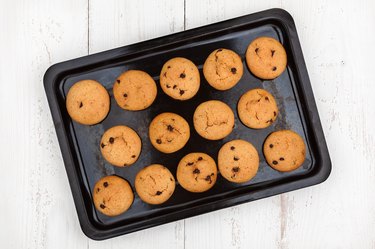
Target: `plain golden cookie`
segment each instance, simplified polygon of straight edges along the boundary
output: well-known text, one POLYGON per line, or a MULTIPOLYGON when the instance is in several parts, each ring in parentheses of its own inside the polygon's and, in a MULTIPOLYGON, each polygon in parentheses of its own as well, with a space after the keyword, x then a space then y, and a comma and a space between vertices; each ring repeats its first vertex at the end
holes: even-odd
POLYGON ((145 109, 149 107, 154 101, 157 95, 157 87, 155 82, 151 76, 144 71, 136 70, 130 70, 121 74, 116 80, 113 86, 113 91, 114 97, 117 103, 121 108, 132 111, 136 111, 145 109))
POLYGON ((93 125, 99 123, 104 120, 108 113, 110 109, 110 100, 109 95, 107 91, 99 82, 92 80, 83 80, 74 84, 69 90, 66 99, 66 104, 67 110, 71 118, 75 121, 81 124, 88 125, 93 125))
POLYGON ((272 133, 267 137, 264 143, 263 150, 266 160, 269 165, 276 170, 285 172, 294 170, 301 166, 305 159, 306 155, 306 151, 305 144, 301 136, 295 132, 290 130, 281 130, 272 133))
POLYGON ((140 198, 145 202, 149 204, 161 204, 167 201, 172 195, 175 189, 175 181, 173 176, 167 168, 162 165, 158 164, 153 164, 142 169, 136 176, 135 181, 135 185, 136 191, 140 198))
POLYGON ((282 44, 276 40, 270 37, 259 37, 251 42, 247 50, 246 54, 246 58, 247 64, 251 72, 256 76, 262 79, 273 79, 277 77, 283 73, 286 67, 287 63, 287 55, 285 50, 282 44))
POLYGON ((278 113, 278 108, 276 102, 274 98, 270 93, 265 90, 261 89, 254 89, 249 91, 242 95, 238 103, 237 109, 240 120, 248 127, 256 129, 260 129, 265 128, 269 126, 276 120, 278 113))
POLYGON ((212 140, 218 140, 223 138, 229 135, 232 131, 234 127, 234 116, 233 112, 229 106, 223 102, 216 100, 211 100, 202 103, 195 109, 193 120, 195 129, 199 135, 207 139, 212 140))
POLYGON ((239 55, 233 51, 228 49, 217 49, 210 54, 206 60, 203 67, 203 72, 206 79, 209 84, 214 88, 218 90, 227 90, 233 87, 238 83, 241 78, 243 74, 243 66, 242 61, 239 55))
POLYGON ((153 119, 150 125, 149 130, 149 134, 150 140, 153 146, 158 150, 165 153, 172 153, 177 151, 184 147, 188 141, 190 136, 190 129, 189 125, 185 119, 177 114, 168 112, 160 114, 153 119))
POLYGON ((97 210, 104 214, 108 216, 116 216, 121 214, 128 210, 132 204, 134 199, 134 195, 129 183, 125 180, 117 176, 106 176, 102 178, 95 184, 93 192, 93 201, 95 206, 97 210))
POLYGON ((103 156, 107 161, 113 165, 120 167, 129 166, 135 162, 138 158, 141 152, 141 140, 137 133, 132 129, 126 126, 116 126, 107 130, 103 135, 101 139, 100 146, 101 152, 103 156))
POLYGON ((213 158, 206 154, 202 153, 190 153, 182 158, 178 164, 177 173, 177 179, 181 186, 188 191, 193 192, 203 192, 208 190, 213 187, 216 181, 217 177, 217 169, 216 164, 213 158))
POLYGON ((258 170, 259 164, 259 157, 258 153, 255 148, 252 144, 246 141, 242 140, 233 140, 223 145, 219 151, 218 156, 218 167, 220 172, 223 177, 229 181, 237 183, 243 183, 248 181, 252 179, 256 174, 258 170))
POLYGON ((196 95, 199 89, 200 85, 200 77, 198 69, 195 64, 191 61, 185 58, 178 57, 168 60, 163 66, 160 76, 160 84, 162 89, 166 94, 175 99, 180 100, 186 100, 191 98, 196 95))

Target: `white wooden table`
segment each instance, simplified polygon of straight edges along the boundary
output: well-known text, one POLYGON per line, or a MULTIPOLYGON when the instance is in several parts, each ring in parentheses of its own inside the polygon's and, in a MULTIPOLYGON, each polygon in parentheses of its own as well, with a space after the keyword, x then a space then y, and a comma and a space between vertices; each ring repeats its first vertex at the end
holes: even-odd
POLYGON ((375 248, 375 61, 375 0, 345 1, 317 0, 313 1, 259 0, 167 0, 163 1, 107 0, 0 0, 0 168, 1 201, 0 206, 0 248, 70 248, 187 248, 375 248), (281 6, 294 16, 333 164, 331 176, 324 184, 249 203, 100 242, 90 240, 82 233, 79 225, 42 82, 43 73, 53 63, 125 45, 262 10, 281 6))

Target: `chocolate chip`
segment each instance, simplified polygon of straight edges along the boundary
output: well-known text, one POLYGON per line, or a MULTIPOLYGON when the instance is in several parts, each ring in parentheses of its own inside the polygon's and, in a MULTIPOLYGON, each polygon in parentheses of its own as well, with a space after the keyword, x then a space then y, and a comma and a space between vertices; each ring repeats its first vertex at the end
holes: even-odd
POLYGON ((194 164, 193 162, 188 162, 187 165, 190 166, 194 164))
POLYGON ((127 98, 125 97, 129 96, 125 93, 123 95, 123 97, 127 98))
POLYGON ((123 167, 124 166, 125 167, 129 165, 125 163, 124 163, 123 167))
POLYGON ((272 164, 277 165, 278 163, 275 159, 272 163, 272 164))
POLYGON ((177 85, 173 85, 173 89, 176 89, 177 85))
POLYGON ((207 175, 205 179, 207 182, 208 180, 211 185, 212 181, 212 180, 210 175, 207 175))
POLYGON ((238 161, 239 159, 239 158, 235 156, 233 159, 234 161, 238 161))
POLYGON ((106 206, 104 204, 100 204, 100 208, 103 209, 105 209, 106 206))
POLYGON ((223 49, 218 49, 217 52, 221 52, 222 50, 223 49))
POLYGON ((159 144, 163 143, 162 142, 161 139, 156 139, 156 143, 159 144))
POLYGON ((275 50, 271 50, 271 57, 273 57, 275 52, 275 50))
POLYGON ((235 147, 233 146, 230 147, 231 150, 235 150, 235 147))
POLYGON ((284 158, 282 157, 279 158, 280 161, 284 161, 284 158))
POLYGON ((109 143, 113 144, 114 142, 114 138, 112 137, 109 138, 109 143))
POLYGON ((163 76, 166 77, 167 72, 164 72, 163 76))
POLYGON ((199 161, 203 160, 203 158, 201 157, 199 157, 198 160, 199 161))
POLYGON ((234 172, 239 172, 240 168, 239 170, 239 167, 233 167, 232 170, 234 172))
POLYGON ((258 53, 259 48, 256 48, 255 51, 255 53, 258 53))
POLYGON ((80 108, 84 107, 83 106, 83 103, 81 101, 79 107, 80 108))
POLYGON ((134 158, 137 156, 135 155, 130 156, 133 158, 134 158))
POLYGON ((273 67, 272 70, 272 71, 276 71, 277 69, 277 67, 273 67))
POLYGON ((269 147, 272 148, 273 148, 273 144, 270 144, 269 147))
POLYGON ((273 113, 275 117, 277 113, 274 111, 273 113))
POLYGON ((116 80, 117 83, 120 84, 120 80, 116 80))
POLYGON ((103 143, 101 143, 101 148, 104 148, 105 146, 105 144, 103 143))
POLYGON ((166 87, 168 88, 172 87, 171 86, 167 84, 166 87))
POLYGON ((172 131, 171 132, 175 129, 170 125, 167 126, 168 131, 172 131))
POLYGON ((108 185, 108 182, 104 182, 103 185, 105 188, 108 187, 109 183, 108 185))
POLYGON ((236 75, 237 69, 233 67, 232 69, 231 67, 231 71, 234 75, 235 73, 236 75))
POLYGON ((200 172, 201 171, 197 168, 195 169, 194 169, 193 173, 195 174, 199 174, 200 172))
POLYGON ((161 191, 157 191, 156 194, 157 196, 158 194, 158 196, 162 194, 162 192, 161 191))
POLYGON ((167 66, 168 69, 172 67, 171 66, 167 66))
POLYGON ((97 188, 96 190, 97 194, 100 190, 100 188, 97 188))
POLYGON ((173 179, 171 177, 170 180, 171 181, 173 182, 173 179))
POLYGON ((185 91, 184 90, 180 90, 179 93, 181 95, 183 95, 185 91))
POLYGON ((180 76, 180 78, 185 78, 186 77, 185 73, 181 73, 180 76))
POLYGON ((268 101, 269 101, 269 99, 266 95, 265 100, 268 101))

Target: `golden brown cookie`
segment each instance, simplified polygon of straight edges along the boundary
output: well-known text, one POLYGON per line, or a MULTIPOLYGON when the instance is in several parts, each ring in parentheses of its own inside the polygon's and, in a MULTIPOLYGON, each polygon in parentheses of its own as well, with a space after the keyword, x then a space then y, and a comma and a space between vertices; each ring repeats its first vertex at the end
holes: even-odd
POLYGON ((150 125, 149 130, 149 134, 150 140, 153 146, 158 150, 165 153, 172 153, 177 151, 184 147, 188 141, 190 136, 190 129, 189 125, 185 119, 177 114, 168 112, 160 114, 153 119, 150 125))
POLYGON ((66 104, 67 110, 71 118, 75 121, 81 124, 88 125, 93 125, 98 123, 105 119, 109 111, 110 107, 110 100, 109 95, 107 91, 99 82, 92 80, 83 80, 74 84, 69 90, 66 99, 66 104))
POLYGON ((216 181, 217 177, 217 171, 216 164, 213 158, 206 154, 202 153, 190 153, 182 158, 178 164, 177 173, 177 179, 181 186, 185 189, 191 192, 203 192, 208 190, 213 187, 216 181))
POLYGON ((93 201, 95 206, 97 210, 104 214, 108 216, 116 216, 121 214, 128 210, 132 204, 134 199, 134 195, 129 183, 125 180, 117 176, 105 176, 98 181, 95 185, 93 191, 93 201))
POLYGON ((246 56, 247 65, 252 73, 256 76, 262 79, 273 79, 277 77, 283 73, 286 67, 287 63, 287 55, 285 50, 281 43, 274 39, 270 37, 259 37, 251 42, 247 49, 246 56))
POLYGON ((217 140, 221 139, 225 137, 231 133, 234 127, 234 116, 233 112, 229 106, 223 102, 216 100, 212 100, 201 103, 195 110, 193 119, 194 123, 194 127, 198 134, 207 139, 212 140, 217 140))
POLYGON ((274 98, 270 93, 265 90, 261 89, 254 89, 249 91, 242 95, 238 103, 237 109, 240 120, 248 127, 256 129, 260 129, 265 128, 269 126, 276 120, 278 113, 278 108, 276 102, 274 98))
POLYGON ((141 150, 141 140, 137 133, 132 129, 126 126, 116 126, 107 130, 102 136, 100 146, 101 152, 103 156, 107 161, 113 165, 120 167, 129 166, 135 162, 138 158, 140 154, 141 150))
POLYGON ((285 172, 294 170, 301 166, 305 159, 306 155, 306 151, 305 144, 301 136, 295 132, 290 130, 281 130, 272 133, 267 137, 264 143, 263 150, 266 160, 269 165, 276 170, 285 172))
POLYGON ((217 49, 210 54, 206 60, 203 67, 203 72, 206 79, 209 84, 213 87, 218 90, 227 90, 233 87, 238 83, 241 78, 243 74, 243 66, 242 61, 239 55, 232 50, 226 49, 220 48, 222 49, 217 49))
POLYGON ((160 78, 160 84, 162 89, 166 94, 175 99, 180 100, 186 100, 191 98, 196 95, 199 89, 200 85, 200 77, 198 69, 194 63, 186 58, 177 57, 172 59, 171 59, 165 63, 161 71, 160 78))
POLYGON ((121 108, 132 111, 136 111, 145 109, 149 107, 154 101, 157 95, 157 87, 155 82, 151 76, 144 71, 136 70, 130 70, 121 74, 116 80, 113 86, 113 91, 114 97, 117 103, 121 108))
POLYGON ((167 201, 172 195, 175 189, 175 181, 173 176, 167 168, 162 165, 158 164, 154 164, 144 168, 136 175, 135 182, 135 186, 137 193, 141 199, 145 202, 149 204, 161 204, 167 201))
POLYGON ((219 151, 218 156, 218 167, 220 172, 223 177, 229 181, 237 183, 243 183, 248 181, 253 178, 256 174, 258 170, 259 164, 259 158, 258 153, 255 148, 252 144, 246 141, 242 140, 233 140, 223 145, 219 151))

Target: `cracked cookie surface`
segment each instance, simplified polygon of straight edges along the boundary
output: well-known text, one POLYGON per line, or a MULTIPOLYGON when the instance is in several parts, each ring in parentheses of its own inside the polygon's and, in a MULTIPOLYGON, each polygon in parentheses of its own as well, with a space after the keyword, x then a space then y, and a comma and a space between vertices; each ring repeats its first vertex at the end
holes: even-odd
POLYGON ((195 64, 191 61, 185 58, 180 57, 176 57, 167 61, 163 66, 160 75, 160 84, 163 91, 168 95, 174 99, 181 100, 186 100, 191 98, 195 96, 199 89, 200 85, 200 75, 198 69, 195 64))
POLYGON ((157 95, 157 87, 155 82, 150 75, 143 71, 137 70, 130 70, 121 74, 115 81, 113 85, 113 94, 116 101, 119 106, 124 109, 132 111, 136 111, 145 109, 149 107, 154 101, 157 95))
POLYGON ((291 130, 281 130, 272 133, 267 137, 265 141, 263 146, 263 150, 267 163, 273 168, 279 171, 285 172, 294 170, 300 167, 303 163, 305 159, 306 155, 306 149, 304 141, 300 135, 295 132, 291 130))
POLYGON ((239 55, 232 50, 226 49, 220 48, 222 49, 217 49, 210 54, 206 60, 203 67, 203 72, 206 79, 209 84, 213 87, 218 90, 227 90, 233 87, 238 83, 241 78, 243 74, 243 66, 242 61, 239 55))
POLYGON ((162 152, 167 153, 172 153, 177 151, 184 147, 188 141, 190 137, 190 129, 189 125, 186 120, 182 117, 174 113, 162 113, 155 117, 150 124, 149 131, 149 137, 152 144, 156 149, 162 152))
POLYGON ((105 176, 98 181, 95 185, 93 191, 93 201, 95 206, 98 211, 108 216, 116 216, 121 214, 128 210, 132 204, 134 199, 134 195, 129 183, 125 180, 117 176, 105 176))
POLYGON ((276 102, 274 98, 270 93, 263 89, 254 89, 249 91, 242 95, 237 105, 238 113, 240 119, 247 127, 256 129, 260 129, 265 128, 269 126, 276 120, 278 113, 278 108, 276 102))
POLYGON ((135 162, 138 158, 140 154, 141 150, 141 140, 137 133, 132 129, 126 126, 116 126, 107 130, 103 135, 101 139, 100 145, 100 149, 103 156, 108 162, 115 166, 122 167, 129 166, 135 162))
POLYGON ((259 156, 257 151, 254 146, 250 143, 246 141, 242 140, 232 140, 223 145, 219 151, 218 156, 218 167, 220 172, 223 177, 229 181, 237 183, 243 183, 248 181, 252 179, 256 174, 258 170, 259 164, 259 156))
POLYGON ((283 73, 286 67, 287 63, 287 55, 285 50, 282 44, 276 40, 270 37, 259 37, 252 41, 248 47, 246 53, 246 60, 250 71, 256 76, 262 79, 273 79, 277 77, 283 73))
POLYGON ((212 140, 218 140, 223 138, 229 135, 232 131, 234 127, 234 113, 228 105, 223 102, 216 100, 212 100, 201 103, 195 110, 193 120, 195 129, 199 135, 207 139, 212 140))
POLYGON ((203 192, 208 190, 213 187, 216 182, 217 176, 217 169, 216 164, 213 158, 208 155, 204 153, 190 153, 182 158, 179 163, 177 169, 177 179, 181 186, 188 191, 193 192, 203 192))
POLYGON ((107 91, 99 82, 92 80, 83 80, 74 84, 69 90, 66 99, 66 106, 68 113, 73 120, 81 124, 88 125, 93 125, 98 123, 105 119, 109 111, 110 107, 110 100, 109 95, 107 91))
POLYGON ((135 183, 135 187, 137 193, 144 202, 155 205, 164 203, 171 197, 175 189, 175 180, 172 174, 167 168, 162 165, 158 164, 154 164, 144 168, 136 174, 135 183))

